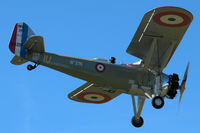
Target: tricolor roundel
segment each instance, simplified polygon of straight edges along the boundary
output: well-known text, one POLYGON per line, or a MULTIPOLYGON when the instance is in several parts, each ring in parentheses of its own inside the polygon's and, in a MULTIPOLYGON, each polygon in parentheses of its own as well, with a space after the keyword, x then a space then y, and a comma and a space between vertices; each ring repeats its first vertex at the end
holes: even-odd
POLYGON ((97 63, 95 67, 97 72, 104 72, 106 68, 104 64, 100 63, 97 63))
POLYGON ((158 24, 161 25, 171 27, 179 27, 183 26, 188 25, 191 21, 190 17, 185 14, 178 12, 170 11, 166 11, 168 12, 162 12, 157 14, 153 17, 153 21, 158 24))
POLYGON ((112 98, 107 95, 103 93, 97 92, 84 92, 77 95, 77 97, 81 100, 85 102, 94 103, 104 103, 110 100, 112 100, 110 99, 112 98))

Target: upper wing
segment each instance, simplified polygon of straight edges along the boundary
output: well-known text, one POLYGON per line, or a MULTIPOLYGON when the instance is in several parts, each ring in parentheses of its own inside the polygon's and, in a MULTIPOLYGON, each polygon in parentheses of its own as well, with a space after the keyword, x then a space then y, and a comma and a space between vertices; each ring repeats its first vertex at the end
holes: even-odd
POLYGON ((142 59, 147 66, 146 67, 156 70, 160 70, 162 71, 166 65, 167 65, 173 54, 180 42, 183 36, 190 24, 193 18, 192 14, 186 10, 182 8, 174 7, 161 7, 152 10, 146 13, 143 18, 127 50, 127 54, 128 53, 142 59))
POLYGON ((109 101, 122 93, 122 92, 119 91, 121 90, 114 90, 107 88, 96 86, 95 84, 87 82, 88 83, 86 83, 75 90, 69 94, 68 93, 68 97, 72 100, 79 101, 79 102, 94 103, 98 104, 99 103, 104 103, 109 101))

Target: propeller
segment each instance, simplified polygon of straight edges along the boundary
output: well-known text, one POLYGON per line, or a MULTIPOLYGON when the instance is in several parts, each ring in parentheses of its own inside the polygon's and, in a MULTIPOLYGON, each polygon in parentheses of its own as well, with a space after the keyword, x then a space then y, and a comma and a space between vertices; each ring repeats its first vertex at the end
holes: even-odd
POLYGON ((183 93, 185 90, 185 88, 187 77, 190 64, 190 62, 188 62, 185 72, 182 82, 180 88, 180 92, 179 105, 180 105, 183 93))

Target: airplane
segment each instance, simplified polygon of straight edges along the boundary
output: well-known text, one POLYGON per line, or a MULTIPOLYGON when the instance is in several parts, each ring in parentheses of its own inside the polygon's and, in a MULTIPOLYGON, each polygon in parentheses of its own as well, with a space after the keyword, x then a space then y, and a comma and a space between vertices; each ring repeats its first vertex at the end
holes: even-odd
POLYGON ((110 60, 97 58, 91 59, 87 59, 45 52, 43 37, 41 36, 35 35, 31 28, 26 23, 22 22, 16 23, 10 39, 9 46, 10 51, 15 55, 11 61, 12 64, 17 65, 23 64, 29 61, 34 63, 34 65, 27 65, 27 70, 33 70, 39 65, 41 65, 56 70, 74 77, 87 81, 86 83, 68 94, 68 98, 80 102, 98 104, 105 103, 113 99, 123 93, 131 95, 132 99, 134 115, 131 120, 132 125, 136 127, 140 127, 143 125, 144 121, 141 115, 144 103, 146 99, 150 99, 153 107, 160 110, 164 105, 164 98, 173 99, 177 95, 177 91, 180 90, 179 104, 180 104, 185 87, 190 63, 189 61, 181 84, 179 86, 179 78, 178 74, 167 74, 163 73, 163 70, 167 65, 179 44, 193 19, 193 15, 188 11, 183 8, 168 6, 153 9, 145 14, 135 34, 126 51, 127 53, 140 59, 139 62, 128 64, 117 64, 115 57, 111 57, 110 60))

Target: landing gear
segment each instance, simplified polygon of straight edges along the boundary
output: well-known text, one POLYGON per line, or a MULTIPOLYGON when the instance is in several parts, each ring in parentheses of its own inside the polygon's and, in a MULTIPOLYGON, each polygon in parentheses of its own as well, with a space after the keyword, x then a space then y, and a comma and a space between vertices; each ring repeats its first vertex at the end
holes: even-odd
POLYGON ((159 109, 163 107, 164 106, 164 102, 163 98, 159 96, 155 96, 152 100, 152 106, 157 109, 159 109))
POLYGON ((162 88, 162 78, 161 74, 157 73, 156 75, 155 73, 155 81, 154 94, 152 96, 152 106, 157 109, 159 109, 163 107, 164 105, 164 101, 162 97, 160 95, 160 91, 159 93, 161 86, 162 88))
POLYGON ((28 65, 27 66, 27 70, 31 71, 32 70, 34 69, 39 65, 35 63, 35 65, 34 66, 30 64, 28 65))
POLYGON ((131 122, 133 126, 137 127, 141 127, 143 125, 144 121, 142 117, 141 116, 138 118, 137 119, 134 115, 134 118, 133 116, 131 122))
POLYGON ((134 112, 134 116, 132 118, 131 122, 133 126, 137 127, 141 127, 143 125, 144 121, 142 117, 141 116, 142 109, 145 101, 145 97, 141 96, 138 96, 138 99, 137 102, 138 103, 136 108, 136 105, 135 98, 132 94, 132 99, 134 112))

